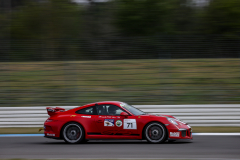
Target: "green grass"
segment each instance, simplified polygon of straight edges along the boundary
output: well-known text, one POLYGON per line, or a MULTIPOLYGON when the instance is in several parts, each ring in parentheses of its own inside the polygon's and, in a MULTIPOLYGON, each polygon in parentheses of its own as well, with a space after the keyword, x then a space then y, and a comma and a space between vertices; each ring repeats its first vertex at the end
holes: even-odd
MULTIPOLYGON (((231 133, 236 132, 240 133, 240 127, 192 127, 193 131, 193 133, 211 133, 215 132, 226 133, 231 133)), ((38 128, 0 128, 0 134, 40 134, 44 132, 42 131, 38 132, 40 127, 38 128)))
POLYGON ((0 98, 1 96, 0 106, 35 106, 58 105, 82 105, 90 102, 112 100, 124 101, 133 104, 219 104, 240 103, 240 59, 177 59, 169 60, 163 59, 157 60, 113 60, 91 61, 45 62, 22 62, 0 63, 0 98))
POLYGON ((42 131, 39 132, 39 128, 42 128, 40 127, 36 128, 0 128, 0 134, 40 134, 44 132, 42 131))

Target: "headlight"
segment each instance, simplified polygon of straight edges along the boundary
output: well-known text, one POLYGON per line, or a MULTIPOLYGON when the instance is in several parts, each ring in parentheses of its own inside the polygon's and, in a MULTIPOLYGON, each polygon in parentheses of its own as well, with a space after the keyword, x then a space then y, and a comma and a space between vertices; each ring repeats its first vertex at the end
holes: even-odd
POLYGON ((174 116, 175 120, 176 121, 182 123, 186 125, 188 124, 186 123, 175 117, 174 116))
POLYGON ((168 121, 175 125, 179 125, 178 124, 175 120, 176 119, 172 118, 166 117, 168 121))

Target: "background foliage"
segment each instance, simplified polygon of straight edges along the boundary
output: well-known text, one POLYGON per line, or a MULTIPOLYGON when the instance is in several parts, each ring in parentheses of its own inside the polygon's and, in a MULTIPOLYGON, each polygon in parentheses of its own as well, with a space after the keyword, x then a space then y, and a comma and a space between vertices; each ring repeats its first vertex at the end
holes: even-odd
POLYGON ((75 105, 104 100, 117 100, 124 101, 134 104, 162 104, 227 103, 240 103, 239 85, 240 81, 239 75, 240 39, 240 0, 210 0, 202 6, 195 0, 114 0, 98 3, 93 0, 88 0, 88 3, 75 3, 69 0, 0 0, 0 7, 0 105, 5 106, 69 105, 75 105))
POLYGON ((240 2, 237 0, 211 0, 208 4, 201 6, 194 3, 196 1, 186 0, 116 0, 98 3, 93 1, 88 1, 91 3, 75 3, 69 0, 14 0, 10 1, 6 0, 2 0, 0 4, 0 61, 14 61, 67 60, 103 59, 136 58, 159 58, 159 56, 165 58, 166 52, 172 58, 178 58, 199 57, 203 58, 214 57, 239 57, 240 9, 240 2), (132 56, 134 52, 139 50, 143 52, 132 56), (203 48, 200 53, 198 48, 203 48), (130 56, 128 52, 132 52, 130 56))

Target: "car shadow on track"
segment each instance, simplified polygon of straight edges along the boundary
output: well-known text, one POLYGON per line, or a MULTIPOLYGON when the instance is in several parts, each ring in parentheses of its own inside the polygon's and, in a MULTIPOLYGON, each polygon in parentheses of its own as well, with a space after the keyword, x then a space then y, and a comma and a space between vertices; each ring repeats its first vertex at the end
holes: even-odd
MULTIPOLYGON (((153 144, 149 143, 146 141, 141 140, 137 141, 128 141, 124 140, 126 141, 116 140, 115 141, 109 140, 90 140, 87 142, 76 144, 69 144, 59 140, 60 141, 55 141, 38 143, 38 144, 51 145, 84 145, 99 144, 99 145, 104 144, 144 144, 142 145, 147 144, 148 144, 155 145, 153 144)), ((192 143, 192 141, 181 141, 167 142, 167 141, 165 142, 157 145, 165 144, 177 144, 192 143)), ((156 145, 158 144, 154 144, 156 145)))

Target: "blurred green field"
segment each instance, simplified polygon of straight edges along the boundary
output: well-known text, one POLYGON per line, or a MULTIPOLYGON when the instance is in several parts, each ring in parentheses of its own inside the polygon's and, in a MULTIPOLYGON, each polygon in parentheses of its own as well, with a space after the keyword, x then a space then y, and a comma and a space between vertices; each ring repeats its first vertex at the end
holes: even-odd
POLYGON ((50 105, 54 106, 59 105, 81 105, 92 102, 112 100, 123 101, 134 105, 141 104, 228 104, 240 102, 240 59, 147 59, 139 60, 110 60, 88 61, 40 62, 4 62, 0 63, 0 106, 45 106, 50 105))
MULTIPOLYGON (((194 127, 193 125, 192 130, 193 128, 193 133, 212 133, 216 132, 221 133, 233 133, 235 132, 240 133, 240 127, 194 127)), ((0 128, 0 134, 39 134, 43 133, 43 130, 39 132, 39 128, 0 128)))

